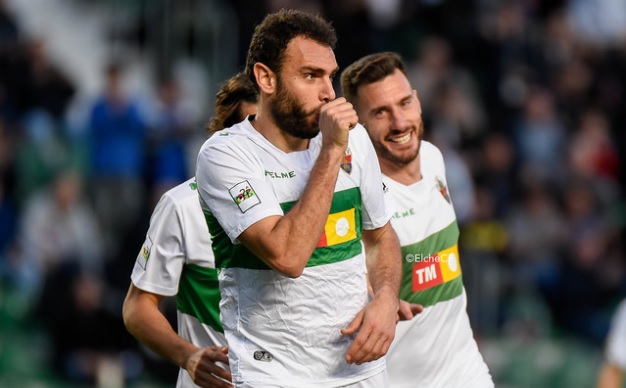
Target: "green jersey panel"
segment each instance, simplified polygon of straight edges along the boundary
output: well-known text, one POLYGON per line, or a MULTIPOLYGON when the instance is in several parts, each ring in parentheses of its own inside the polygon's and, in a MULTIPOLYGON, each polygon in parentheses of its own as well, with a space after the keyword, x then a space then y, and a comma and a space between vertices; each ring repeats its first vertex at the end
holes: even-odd
POLYGON ((463 290, 463 286, 457 244, 459 236, 459 229, 456 219, 450 225, 419 242, 402 247, 403 267, 403 277, 400 295, 402 299, 411 303, 422 304, 425 308, 439 302, 449 300, 461 294, 463 290))
POLYGON ((219 305, 220 299, 220 292, 218 282, 218 271, 213 268, 206 268, 195 265, 185 265, 181 276, 178 293, 176 297, 177 309, 181 312, 195 317, 202 323, 208 325, 218 332, 223 333, 223 328, 220 319, 219 305))
MULTIPOLYGON (((329 215, 325 225, 324 230, 316 248, 306 266, 311 267, 339 262, 354 257, 362 252, 361 238, 362 234, 362 202, 360 190, 356 187, 334 193, 329 215)), ((233 244, 216 219, 210 212, 205 211, 205 216, 210 232, 213 237, 213 248, 216 260, 216 267, 223 268, 272 269, 241 244, 233 244)), ((286 215, 297 202, 280 203, 283 211, 286 215)))

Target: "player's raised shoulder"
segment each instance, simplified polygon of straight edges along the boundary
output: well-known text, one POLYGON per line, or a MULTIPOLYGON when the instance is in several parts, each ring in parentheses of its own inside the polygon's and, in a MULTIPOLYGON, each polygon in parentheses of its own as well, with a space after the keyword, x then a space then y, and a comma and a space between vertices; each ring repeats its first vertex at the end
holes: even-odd
POLYGON ((205 141, 203 147, 216 147, 225 146, 234 142, 240 141, 243 136, 247 136, 248 131, 246 129, 246 125, 250 125, 244 121, 227 128, 223 129, 212 134, 210 138, 205 141))
POLYGON ((368 134, 365 128, 362 124, 358 123, 357 123, 355 127, 350 130, 349 138, 351 143, 359 143, 364 142, 364 141, 369 143, 371 142, 368 134))
POLYGON ((420 152, 422 155, 422 157, 433 158, 439 159, 443 160, 443 155, 440 149, 432 143, 422 139, 420 147, 420 152))
POLYGON ((364 136, 369 137, 365 128, 362 124, 359 123, 358 122, 352 130, 351 128, 350 135, 358 136, 359 137, 364 136))

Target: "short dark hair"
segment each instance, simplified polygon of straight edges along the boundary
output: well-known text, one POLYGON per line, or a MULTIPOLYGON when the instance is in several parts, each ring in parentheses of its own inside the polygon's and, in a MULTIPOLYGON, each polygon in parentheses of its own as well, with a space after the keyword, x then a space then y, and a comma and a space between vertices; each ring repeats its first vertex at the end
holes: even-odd
POLYGON ((356 102, 358 90, 361 86, 377 82, 399 70, 406 75, 405 65, 402 58, 399 54, 392 52, 383 52, 369 55, 359 59, 347 67, 341 74, 341 82, 342 94, 346 99, 354 104, 356 102))
POLYGON ((246 64, 246 73, 258 91, 258 86, 254 74, 254 65, 259 62, 264 64, 279 76, 284 59, 284 53, 290 41, 299 36, 308 38, 334 49, 337 39, 335 31, 331 24, 318 15, 312 15, 302 11, 290 9, 281 9, 280 11, 267 15, 261 23, 257 25, 253 34, 248 52, 246 64))
POLYGON ((230 127, 244 119, 246 117, 241 117, 240 107, 242 102, 256 103, 258 98, 256 89, 245 73, 240 72, 221 84, 220 88, 216 94, 215 112, 206 128, 209 132, 213 132, 230 127))

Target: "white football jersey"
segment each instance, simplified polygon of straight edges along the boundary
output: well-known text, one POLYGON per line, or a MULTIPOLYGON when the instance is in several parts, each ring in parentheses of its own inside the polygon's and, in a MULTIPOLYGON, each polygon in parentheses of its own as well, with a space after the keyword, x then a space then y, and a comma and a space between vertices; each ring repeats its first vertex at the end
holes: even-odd
MULTIPOLYGON (((219 303, 220 295, 209 231, 199 201, 195 180, 192 178, 166 192, 155 207, 145 241, 137 258, 131 277, 133 284, 141 290, 165 296, 176 296, 178 327, 178 335, 200 347, 215 346, 225 346, 226 342, 219 314, 219 303)), ((180 368, 177 387, 196 387, 187 372, 180 368)))
POLYGON ((230 347, 229 356, 234 382, 257 386, 276 385, 287 387, 337 387, 363 380, 385 370, 384 358, 361 365, 348 365, 343 358, 355 336, 343 336, 340 332, 368 302, 365 260, 361 242, 362 230, 383 227, 392 215, 385 202, 380 170, 373 147, 363 127, 359 125, 350 131, 349 144, 339 172, 329 216, 322 236, 302 275, 296 279, 288 278, 273 270, 239 243, 238 236, 251 225, 263 218, 287 213, 300 197, 308 182, 310 172, 320 151, 321 135, 311 139, 308 150, 286 153, 275 147, 254 129, 249 121, 244 121, 215 135, 204 144, 199 154, 196 173, 202 208, 206 213, 214 244, 217 265, 220 269, 221 309, 225 332, 230 347))

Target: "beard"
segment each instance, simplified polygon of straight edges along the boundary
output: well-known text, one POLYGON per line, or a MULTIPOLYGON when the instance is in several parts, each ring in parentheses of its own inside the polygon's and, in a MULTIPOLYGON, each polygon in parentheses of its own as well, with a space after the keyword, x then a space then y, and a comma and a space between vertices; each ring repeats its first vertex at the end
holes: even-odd
POLYGON ((393 151, 380 141, 372 139, 372 143, 379 157, 399 166, 405 166, 411 163, 418 157, 423 135, 423 122, 421 119, 416 130, 417 142, 417 147, 413 150, 408 150, 401 152, 393 151))
POLYGON ((315 137, 319 132, 318 116, 315 112, 307 113, 302 106, 296 99, 283 85, 278 76, 277 93, 274 99, 270 103, 270 111, 276 124, 285 132, 297 138, 304 139, 310 139, 315 137))

